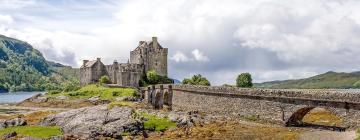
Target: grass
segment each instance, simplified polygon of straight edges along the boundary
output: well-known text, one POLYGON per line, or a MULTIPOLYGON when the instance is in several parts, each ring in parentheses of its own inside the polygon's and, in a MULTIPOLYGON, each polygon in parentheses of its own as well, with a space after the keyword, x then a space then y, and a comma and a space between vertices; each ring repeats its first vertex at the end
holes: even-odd
POLYGON ((113 101, 117 98, 115 97, 128 96, 135 96, 136 94, 136 90, 131 88, 111 88, 98 85, 88 85, 76 91, 67 92, 55 94, 49 94, 46 96, 54 96, 52 97, 60 96, 62 95, 67 96, 71 99, 87 99, 92 97, 96 97, 97 96, 101 98, 99 99, 105 100, 109 100, 113 101))
POLYGON ((148 130, 154 130, 159 132, 160 131, 162 132, 169 128, 175 128, 177 126, 176 123, 173 122, 165 118, 160 118, 154 115, 149 114, 145 113, 140 113, 140 115, 144 118, 148 120, 144 122, 144 128, 148 130))
POLYGON ((60 127, 56 126, 18 126, 16 127, 9 127, 4 129, 0 129, 0 135, 2 136, 4 135, 15 131, 18 135, 26 136, 30 137, 39 138, 48 138, 52 136, 59 136, 63 135, 60 129, 60 127))
POLYGON ((353 140, 360 140, 360 129, 356 129, 356 138, 353 140))
POLYGON ((116 106, 119 107, 123 107, 127 106, 130 107, 134 105, 134 103, 133 102, 125 101, 113 101, 115 102, 111 102, 108 106, 108 109, 111 109, 116 106))
POLYGON ((258 117, 254 115, 250 115, 252 116, 247 116, 243 118, 248 121, 254 121, 252 122, 257 121, 258 121, 258 117))

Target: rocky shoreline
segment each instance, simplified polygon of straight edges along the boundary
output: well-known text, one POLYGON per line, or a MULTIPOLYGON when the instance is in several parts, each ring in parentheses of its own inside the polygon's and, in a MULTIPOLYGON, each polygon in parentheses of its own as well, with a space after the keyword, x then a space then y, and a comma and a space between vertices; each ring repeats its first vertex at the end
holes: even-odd
POLYGON ((86 99, 69 100, 67 97, 51 97, 44 95, 36 95, 17 104, 2 105, 0 108, 17 109, 28 109, 28 112, 24 111, 14 115, 7 115, 10 117, 4 117, 0 123, 0 127, 5 128, 8 126, 29 126, 30 119, 35 117, 28 117, 25 115, 40 111, 53 111, 51 113, 40 115, 36 121, 31 121, 30 126, 49 127, 59 127, 62 135, 47 137, 49 138, 37 138, 24 136, 20 135, 13 131, 7 133, 2 136, 3 139, 41 139, 54 140, 81 139, 79 140, 96 139, 210 139, 214 138, 243 139, 255 139, 253 138, 267 139, 274 137, 282 138, 286 136, 292 139, 297 139, 304 133, 313 130, 304 128, 286 128, 273 124, 268 124, 252 118, 234 118, 230 116, 224 116, 208 112, 173 110, 166 108, 159 110, 154 110, 153 106, 149 105, 139 97, 120 97, 115 100, 120 104, 114 104, 110 101, 102 100, 98 97, 93 97, 86 99), (151 124, 154 128, 148 126, 150 121, 155 118, 156 120, 152 122, 163 121, 159 126, 165 129, 159 129, 155 128, 156 124, 151 124), (176 127, 168 127, 166 123, 172 124, 176 127))

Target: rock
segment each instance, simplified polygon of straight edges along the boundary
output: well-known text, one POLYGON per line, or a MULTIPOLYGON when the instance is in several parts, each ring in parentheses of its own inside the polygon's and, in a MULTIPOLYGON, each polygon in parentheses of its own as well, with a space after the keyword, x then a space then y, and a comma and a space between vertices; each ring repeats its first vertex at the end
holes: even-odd
POLYGON ((123 97, 118 97, 117 96, 116 101, 125 101, 126 97, 122 96, 123 97))
POLYGON ((95 96, 88 99, 88 101, 90 101, 92 103, 96 103, 100 101, 100 97, 99 96, 95 96))
POLYGON ((36 102, 40 102, 47 101, 47 97, 43 97, 41 93, 37 94, 23 101, 36 102))
POLYGON ((144 129, 144 125, 143 122, 137 121, 136 122, 124 127, 124 131, 127 132, 131 133, 129 134, 133 136, 134 136, 142 133, 144 129))
POLYGON ((125 101, 140 102, 142 99, 141 98, 130 96, 129 96, 125 98, 125 101))
POLYGON ((27 124, 26 120, 21 118, 14 118, 14 119, 2 121, 0 121, 0 128, 5 128, 15 126, 23 126, 27 124))
POLYGON ((52 140, 64 140, 64 136, 53 136, 48 139, 52 140))
POLYGON ((68 100, 70 98, 66 96, 61 95, 63 96, 57 96, 56 99, 61 100, 68 100))
POLYGON ((190 116, 185 115, 181 117, 180 117, 177 123, 177 125, 182 126, 192 126, 193 124, 191 119, 190 116))
POLYGON ((29 101, 37 103, 43 102, 47 102, 48 101, 48 97, 47 97, 39 96, 41 97, 34 98, 29 101))
POLYGON ((28 137, 24 137, 19 139, 20 140, 42 140, 44 139, 38 138, 28 137))
POLYGON ((17 136, 17 133, 14 131, 3 135, 2 137, 3 139, 7 139, 17 136))
POLYGON ((48 126, 51 125, 55 125, 60 126, 64 133, 69 134, 76 134, 85 135, 91 137, 96 137, 103 136, 116 138, 121 137, 121 134, 125 132, 136 122, 132 117, 133 109, 126 107, 115 107, 109 110, 106 105, 99 105, 94 107, 88 107, 77 109, 72 110, 60 113, 56 115, 49 116, 43 119, 40 124, 48 126))
POLYGON ((174 113, 171 113, 168 115, 168 119, 173 122, 177 122, 179 118, 179 115, 178 115, 174 113))

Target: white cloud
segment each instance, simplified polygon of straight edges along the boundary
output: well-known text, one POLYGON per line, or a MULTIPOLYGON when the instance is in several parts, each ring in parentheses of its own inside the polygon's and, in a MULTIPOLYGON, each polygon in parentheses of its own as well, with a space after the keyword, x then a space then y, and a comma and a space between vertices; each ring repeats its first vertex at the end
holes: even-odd
POLYGON ((204 55, 204 53, 199 51, 198 49, 194 49, 191 53, 192 57, 188 57, 187 55, 180 51, 176 51, 174 55, 170 57, 170 60, 172 60, 178 63, 179 62, 205 62, 209 61, 209 58, 208 57, 204 55))
POLYGON ((0 13, 0 26, 8 25, 12 23, 13 23, 13 18, 9 15, 1 15, 0 13))
POLYGON ((35 0, 1 0, 0 3, 2 10, 9 10, 23 8, 27 6, 30 6, 35 4, 35 0))
POLYGON ((176 62, 185 62, 189 61, 189 59, 186 55, 179 51, 177 51, 170 59, 175 61, 176 62))
POLYGON ((204 52, 201 52, 197 49, 196 49, 191 52, 193 55, 196 61, 199 61, 204 62, 209 61, 209 58, 202 53, 204 52))

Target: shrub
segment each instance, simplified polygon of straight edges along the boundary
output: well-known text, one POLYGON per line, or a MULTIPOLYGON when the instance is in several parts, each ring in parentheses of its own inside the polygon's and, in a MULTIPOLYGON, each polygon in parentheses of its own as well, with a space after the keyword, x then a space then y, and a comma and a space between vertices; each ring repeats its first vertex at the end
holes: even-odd
POLYGON ((80 86, 80 82, 78 80, 74 79, 72 80, 70 80, 66 82, 62 83, 62 87, 64 92, 75 91, 81 88, 80 86))
POLYGON ((52 95, 58 94, 62 92, 58 90, 50 90, 50 92, 49 90, 47 94, 52 95))
POLYGON ((139 81, 139 86, 142 86, 140 87, 156 84, 167 84, 174 83, 174 81, 166 76, 164 76, 158 75, 156 71, 152 70, 150 71, 148 71, 139 81))
POLYGON ((99 80, 100 84, 105 84, 109 83, 110 80, 108 76, 101 76, 101 78, 99 80))
POLYGON ((358 81, 353 84, 353 88, 360 88, 360 80, 358 81))
POLYGON ((198 74, 196 75, 195 75, 190 79, 185 78, 182 82, 182 84, 198 85, 209 86, 210 86, 210 82, 204 77, 201 76, 203 75, 198 74))
POLYGON ((251 74, 247 73, 243 73, 239 75, 236 80, 236 86, 239 87, 252 87, 253 85, 252 81, 251 74))

